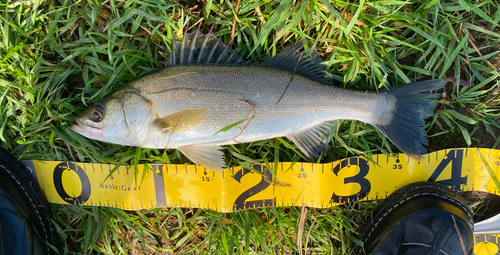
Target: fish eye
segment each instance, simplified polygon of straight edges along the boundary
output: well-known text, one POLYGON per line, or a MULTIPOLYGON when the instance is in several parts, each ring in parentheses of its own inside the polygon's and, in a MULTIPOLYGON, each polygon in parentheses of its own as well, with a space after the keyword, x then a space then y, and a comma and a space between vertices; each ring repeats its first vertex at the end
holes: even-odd
POLYGON ((90 119, 95 122, 101 122, 104 117, 104 110, 101 105, 96 105, 94 106, 93 106, 90 112, 90 119))

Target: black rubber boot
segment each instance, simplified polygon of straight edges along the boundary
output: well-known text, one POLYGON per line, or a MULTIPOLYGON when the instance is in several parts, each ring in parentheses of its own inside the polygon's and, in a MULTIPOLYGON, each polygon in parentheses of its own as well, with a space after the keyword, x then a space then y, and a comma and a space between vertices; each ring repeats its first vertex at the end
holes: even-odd
POLYGON ((30 171, 17 161, 8 153, 4 149, 0 148, 0 255, 10 255, 57 254, 48 244, 58 248, 59 242, 58 236, 52 225, 52 214, 45 198, 35 178, 31 175, 30 171))
POLYGON ((441 184, 428 182, 418 182, 406 186, 392 194, 374 213, 372 219, 366 222, 362 229, 360 238, 364 243, 364 249, 356 246, 354 254, 382 254, 386 255, 407 254, 428 254, 451 254, 456 255, 465 254, 472 255, 473 245, 473 219, 471 211, 459 195, 441 184))

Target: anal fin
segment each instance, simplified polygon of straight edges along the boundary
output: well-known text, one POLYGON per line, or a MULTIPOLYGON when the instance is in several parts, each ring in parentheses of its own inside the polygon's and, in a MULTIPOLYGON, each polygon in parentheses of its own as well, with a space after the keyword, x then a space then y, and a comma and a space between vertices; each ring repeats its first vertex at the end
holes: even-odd
POLYGON ((214 144, 199 144, 195 145, 182 146, 179 149, 183 154, 197 165, 201 165, 208 169, 213 171, 220 172, 223 170, 224 163, 223 156, 223 152, 221 151, 222 147, 218 145, 214 144))
POLYGON ((321 153, 326 152, 328 142, 330 141, 332 132, 335 130, 338 123, 338 121, 328 121, 315 126, 302 129, 298 130, 291 134, 287 136, 307 157, 319 157, 321 153))

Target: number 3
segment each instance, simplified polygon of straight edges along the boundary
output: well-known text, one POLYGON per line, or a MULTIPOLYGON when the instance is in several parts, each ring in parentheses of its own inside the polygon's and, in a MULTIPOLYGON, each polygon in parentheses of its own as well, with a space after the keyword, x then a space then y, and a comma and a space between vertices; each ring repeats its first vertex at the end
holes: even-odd
POLYGON ((371 189, 371 184, 369 180, 365 178, 369 171, 369 167, 368 163, 365 159, 359 158, 351 158, 343 160, 332 169, 333 173, 337 176, 340 171, 346 167, 353 165, 357 165, 360 168, 359 173, 354 176, 344 178, 344 184, 355 183, 359 184, 361 188, 359 192, 355 194, 347 196, 342 196, 336 195, 334 190, 331 198, 330 203, 337 203, 348 202, 354 200, 360 200, 367 196, 371 189))

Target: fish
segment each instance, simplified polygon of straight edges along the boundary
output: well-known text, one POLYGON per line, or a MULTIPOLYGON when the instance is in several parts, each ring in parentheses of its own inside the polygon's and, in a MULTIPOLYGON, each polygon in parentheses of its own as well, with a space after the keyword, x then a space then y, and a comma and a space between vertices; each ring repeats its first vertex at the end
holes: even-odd
POLYGON ((71 129, 87 138, 120 145, 160 149, 177 149, 194 163, 213 171, 223 171, 225 164, 221 146, 262 140, 278 137, 288 137, 304 155, 310 158, 321 156, 328 147, 331 137, 331 132, 339 119, 357 120, 373 125, 406 155, 417 159, 427 151, 422 145, 427 145, 426 132, 422 127, 425 119, 434 111, 440 93, 427 93, 443 88, 447 81, 434 79, 389 88, 379 92, 354 90, 333 85, 332 73, 322 64, 322 60, 313 46, 305 51, 303 42, 299 42, 287 48, 272 58, 260 63, 247 61, 213 34, 212 30, 205 35, 199 29, 195 32, 186 33, 181 42, 173 40, 173 48, 165 68, 145 75, 123 86, 118 90, 77 115, 71 129))

